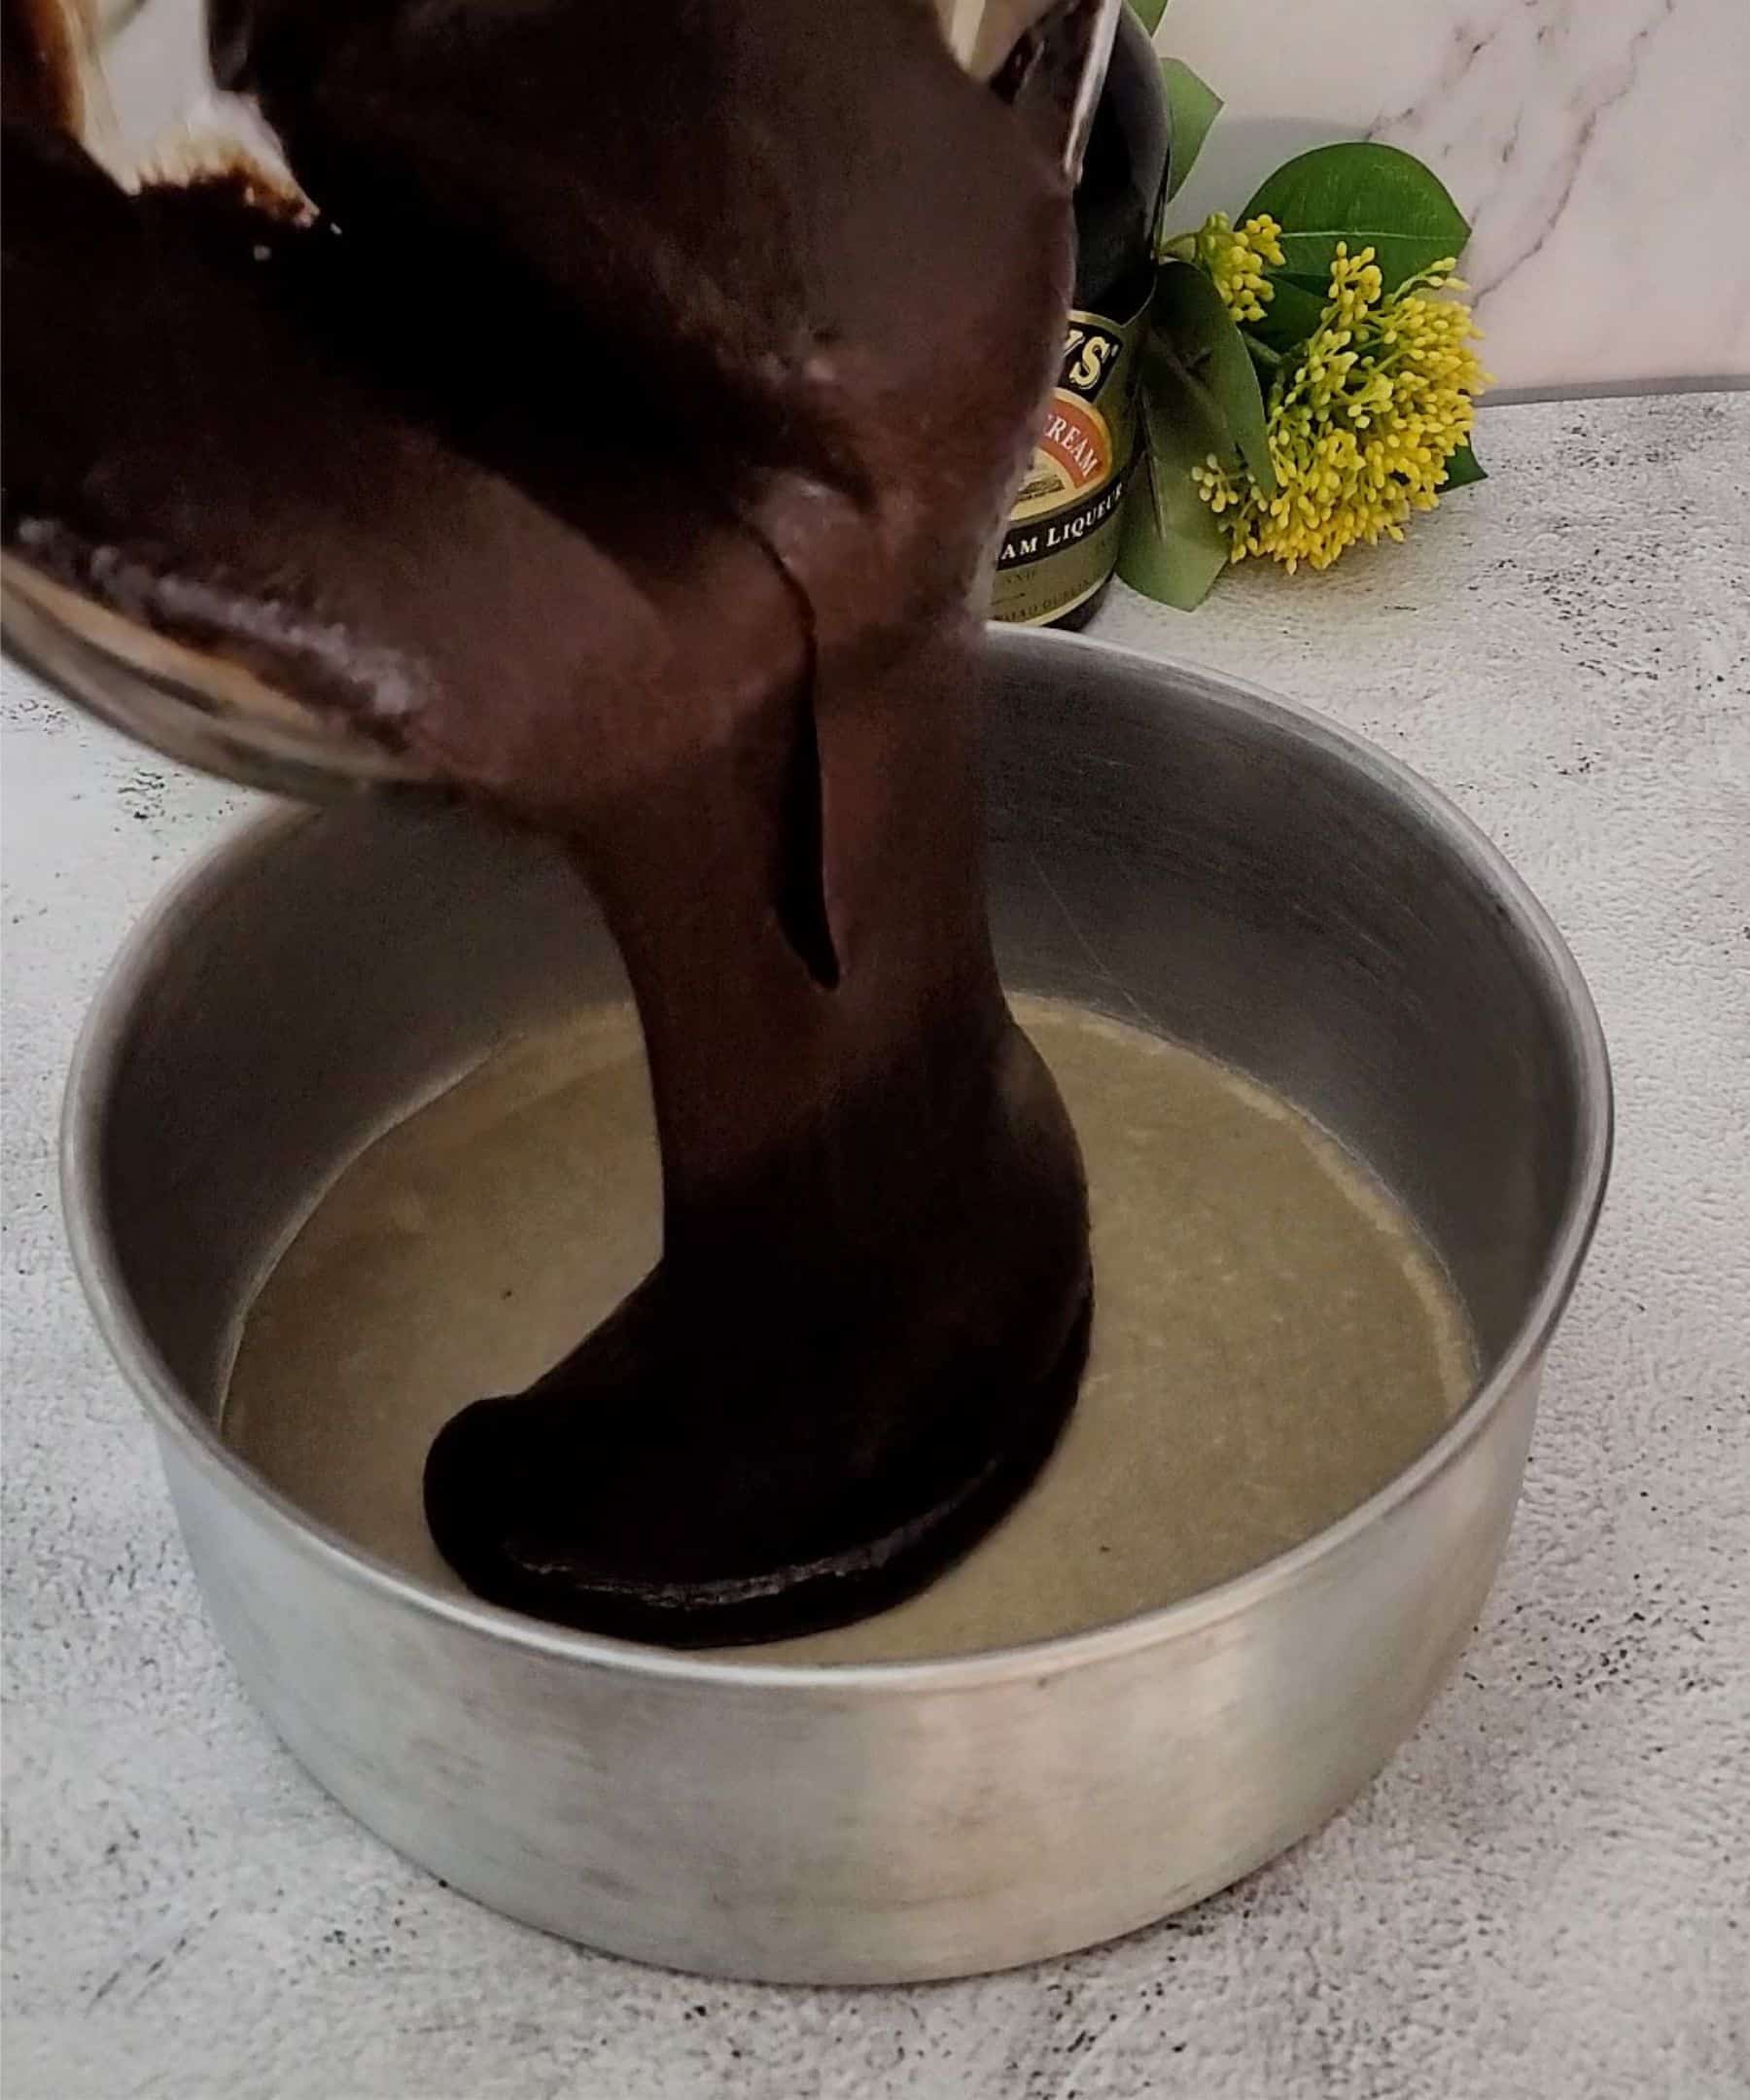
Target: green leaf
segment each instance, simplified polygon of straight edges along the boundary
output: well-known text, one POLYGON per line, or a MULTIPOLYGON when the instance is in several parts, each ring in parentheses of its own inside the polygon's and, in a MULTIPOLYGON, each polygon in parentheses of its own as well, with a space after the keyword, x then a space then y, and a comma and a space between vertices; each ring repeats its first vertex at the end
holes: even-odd
POLYGON ((1128 0, 1132 10, 1152 37, 1165 13, 1167 0, 1128 0))
POLYGON ((1207 390, 1214 410, 1228 432, 1227 443, 1208 448, 1225 453, 1238 448, 1253 478, 1268 493, 1275 493, 1276 482, 1266 438, 1264 402, 1256 370, 1240 331, 1205 271, 1187 262, 1176 261, 1165 263, 1158 272, 1150 324, 1151 338, 1163 342, 1184 373, 1207 390))
POLYGON ((1176 194, 1187 178, 1213 122, 1223 106, 1223 99, 1183 61, 1170 56, 1161 59, 1161 71, 1168 115, 1169 158, 1165 196, 1170 200, 1176 194))
POLYGON ((1148 597, 1184 611, 1194 610, 1229 562, 1229 545, 1212 512, 1199 496, 1190 474, 1212 452, 1220 455, 1230 444, 1225 426, 1207 391, 1185 373, 1164 342, 1151 340, 1144 353, 1138 400, 1143 444, 1125 508, 1118 573, 1123 580, 1148 597))
POLYGON ((1470 444, 1465 442, 1451 455, 1446 465, 1446 479, 1443 485, 1443 492, 1465 486, 1488 478, 1485 471, 1477 460, 1470 444))
POLYGON ((1326 298, 1322 289, 1315 295, 1292 279, 1267 272, 1273 293, 1261 321, 1245 323, 1245 332, 1279 354, 1301 347, 1321 325, 1326 298))
POLYGON ((1263 183, 1240 214, 1241 222, 1267 213, 1282 228, 1283 274, 1325 287, 1336 244, 1346 241, 1351 255, 1370 245, 1388 291, 1439 260, 1459 255, 1469 238, 1469 226, 1440 180, 1414 156, 1378 142, 1354 141, 1318 148, 1291 159, 1263 183))

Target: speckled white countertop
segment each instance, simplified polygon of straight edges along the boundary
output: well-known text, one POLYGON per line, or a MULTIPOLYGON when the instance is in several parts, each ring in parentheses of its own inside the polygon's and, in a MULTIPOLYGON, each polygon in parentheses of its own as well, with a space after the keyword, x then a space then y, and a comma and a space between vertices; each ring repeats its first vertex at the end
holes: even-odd
POLYGON ((52 1168, 57 1093, 79 1020, 103 965, 143 902, 243 801, 150 760, 78 721, 9 667, 4 690, 5 1291, 4 1311, 5 2028, 7 2100, 408 2100, 691 2099, 1043 2099, 1742 2100, 1750 2080, 1750 396, 1698 396, 1493 410, 1478 442, 1494 477, 1419 525, 1408 544, 1312 578, 1239 572, 1194 618, 1121 599, 1095 630, 1112 641, 1205 659, 1324 709, 1420 767, 1508 850, 1563 928, 1592 982, 1616 1061, 1618 1169, 1593 1257, 1552 1355, 1531 1469, 1504 1571, 1457 1679, 1363 1800, 1289 1856, 1173 1922, 1083 1957, 994 1978, 893 1993, 701 1984, 587 1954, 488 1915, 385 1851, 317 1793, 248 1707, 207 1628, 174 1530, 145 1421, 88 1324, 61 1241, 52 1168))

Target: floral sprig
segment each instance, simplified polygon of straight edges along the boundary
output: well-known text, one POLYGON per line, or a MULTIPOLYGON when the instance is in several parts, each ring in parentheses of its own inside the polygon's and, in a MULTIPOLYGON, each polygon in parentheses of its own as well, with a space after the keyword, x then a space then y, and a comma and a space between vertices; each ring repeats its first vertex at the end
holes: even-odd
POLYGON ((1477 333, 1467 307, 1440 295, 1465 289, 1450 257, 1387 294, 1371 247, 1351 258, 1341 241, 1333 258, 1328 299, 1318 328, 1292 364, 1285 360, 1266 405, 1266 437, 1277 488, 1266 494, 1238 458, 1211 453, 1193 472, 1193 481, 1228 539, 1233 563, 1251 555, 1276 559, 1291 574, 1302 564, 1327 569, 1349 544, 1400 540, 1410 514, 1434 508, 1452 459, 1470 439, 1477 397, 1488 380, 1473 346, 1477 333))
MULTIPOLYGON (((1470 228, 1438 178, 1414 157, 1373 141, 1318 148, 1287 163, 1259 187, 1236 224, 1218 212, 1191 231, 1157 239, 1159 270, 1141 383, 1142 458, 1127 503, 1119 575, 1150 596, 1190 609, 1228 566, 1251 558, 1323 571, 1351 545, 1400 540, 1409 519, 1435 507, 1442 492, 1484 478, 1470 446, 1477 399, 1488 382, 1456 266, 1470 228)), ((1186 68, 1163 59, 1171 118, 1187 102, 1186 68)), ((1199 145, 1220 100, 1192 76, 1199 145)), ((1188 173, 1189 158, 1174 146, 1170 196, 1188 173)), ((1161 8, 1132 0, 1146 20, 1161 8)))
POLYGON ((1281 228, 1267 215, 1257 215, 1236 230, 1226 214, 1215 213, 1194 233, 1170 247, 1168 254, 1180 254, 1197 263, 1209 276, 1225 307, 1237 323, 1264 320, 1266 304, 1274 298, 1274 288, 1265 272, 1268 266, 1280 267, 1285 260, 1279 238, 1281 228))

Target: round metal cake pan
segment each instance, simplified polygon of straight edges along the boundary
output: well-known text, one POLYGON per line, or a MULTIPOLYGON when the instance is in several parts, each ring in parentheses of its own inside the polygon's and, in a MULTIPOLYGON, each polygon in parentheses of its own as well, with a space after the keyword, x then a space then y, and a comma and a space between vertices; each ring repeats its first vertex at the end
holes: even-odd
POLYGON ((1575 962, 1525 887, 1475 828, 1403 766, 1320 719, 1224 680, 1054 635, 992 633, 989 805, 994 920, 1007 981, 1143 1022, 1226 1059, 1293 1099, 1365 1160, 1418 1220, 1468 1309, 1483 1370, 1472 1400, 1418 1460, 1343 1520, 1277 1560, 1186 1601, 1068 1638, 951 1660, 821 1667, 673 1654, 573 1633, 424 1586, 301 1516, 221 1442, 215 1426, 241 1319, 266 1270, 326 1185, 362 1145, 511 1036, 622 989, 612 947, 556 856, 452 812, 363 804, 258 819, 173 889, 130 937, 89 1017, 69 1084, 62 1167, 68 1230, 96 1319, 153 1419, 188 1550, 219 1633, 260 1706, 308 1771, 373 1832, 460 1889, 518 1918, 617 1953, 720 1977, 890 1982, 983 1971, 1077 1948, 1152 1921, 1243 1875, 1348 1802, 1415 1725, 1453 1666, 1495 1573, 1520 1488, 1545 1352, 1586 1252, 1607 1178, 1612 1102, 1601 1030, 1575 962))

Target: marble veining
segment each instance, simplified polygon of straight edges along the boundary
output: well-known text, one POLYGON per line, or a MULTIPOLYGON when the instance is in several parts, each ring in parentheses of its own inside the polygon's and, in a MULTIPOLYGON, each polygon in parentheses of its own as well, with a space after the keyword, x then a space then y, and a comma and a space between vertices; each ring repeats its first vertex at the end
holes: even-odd
POLYGON ((1188 223, 1208 210, 1237 208, 1263 175, 1295 151, 1340 137, 1371 136, 1418 154, 1440 173, 1476 228, 1465 266, 1487 333, 1487 361, 1501 386, 1534 394, 1574 387, 1750 376, 1750 241, 1741 221, 1750 180, 1750 134, 1741 108, 1750 74, 1750 9, 1743 0, 1327 0, 1300 9, 1273 0, 1173 0, 1159 36, 1226 96, 1227 107, 1177 210, 1188 223))

